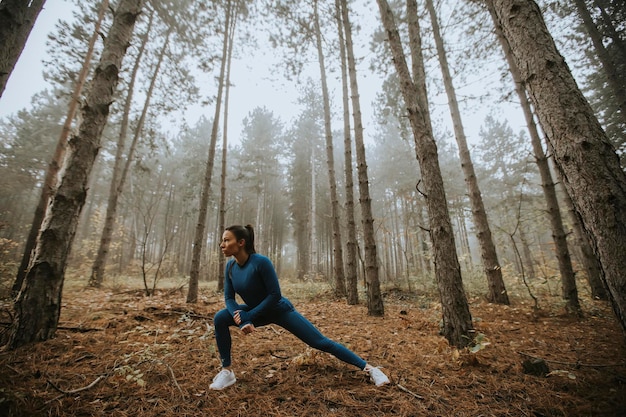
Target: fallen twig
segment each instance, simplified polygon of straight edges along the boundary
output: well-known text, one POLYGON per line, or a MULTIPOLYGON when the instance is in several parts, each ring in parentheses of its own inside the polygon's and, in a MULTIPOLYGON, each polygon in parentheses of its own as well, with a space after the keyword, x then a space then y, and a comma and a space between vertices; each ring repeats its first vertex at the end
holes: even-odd
POLYGON ((108 372, 107 374, 102 375, 98 376, 95 380, 88 385, 84 387, 79 388, 67 391, 62 389, 52 382, 52 381, 48 379, 47 382, 48 383, 56 390, 65 395, 70 395, 87 390, 94 387, 97 384, 101 381, 109 376, 108 372))
POLYGON ((165 310, 154 306, 150 306, 145 308, 144 310, 152 313, 158 316, 177 315, 186 315, 193 318, 203 319, 212 321, 213 317, 208 316, 195 313, 189 311, 175 310, 165 310))
POLYGON ((174 384, 181 394, 182 397, 185 398, 185 395, 177 381, 175 376, 173 370, 170 365, 162 361, 159 361, 168 368, 170 374, 174 384))
POLYGON ((270 326, 267 327, 272 330, 275 334, 280 335, 281 333, 274 328, 274 327, 270 325, 270 326))
POLYGON ((76 333, 85 333, 95 331, 103 331, 106 329, 102 328, 89 328, 78 326, 59 326, 58 325, 57 330, 65 330, 70 331, 76 333))
POLYGON ((407 393, 418 399, 422 400, 425 398, 409 390, 400 384, 396 384, 398 388, 407 393))
POLYGON ((186 283, 183 283, 177 287, 175 287, 171 289, 167 292, 166 293, 167 296, 171 295, 177 292, 181 292, 183 288, 187 286, 189 284, 185 282, 186 283))
POLYGON ((271 356, 282 360, 286 360, 290 359, 290 356, 283 356, 279 355, 272 350, 271 349, 270 354, 271 356))
POLYGON ((142 361, 137 364, 140 365, 143 363, 150 363, 148 362, 158 363, 164 365, 168 370, 172 379, 173 383, 177 389, 178 389, 184 399, 185 395, 182 389, 178 383, 174 373, 173 370, 169 364, 164 361, 160 359, 148 359, 142 361))

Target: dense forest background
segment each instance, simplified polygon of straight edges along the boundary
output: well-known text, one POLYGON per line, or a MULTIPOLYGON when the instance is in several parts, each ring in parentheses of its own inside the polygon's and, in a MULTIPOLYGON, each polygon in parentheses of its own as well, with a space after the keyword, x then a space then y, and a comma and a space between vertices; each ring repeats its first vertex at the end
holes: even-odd
MULTIPOLYGON (((147 3, 136 24, 92 174, 67 267, 91 285, 140 276, 149 295, 164 278, 185 278, 194 273, 194 247, 198 248, 198 222, 207 217, 197 266, 200 282, 218 282, 224 263, 218 248, 223 225, 253 223, 257 232, 257 250, 272 257, 283 280, 320 280, 336 288, 336 235, 349 236, 348 200, 359 206, 357 167, 366 164, 380 277, 383 287, 429 288, 434 284, 433 257, 422 178, 398 80, 375 6, 355 2, 349 6, 361 90, 376 91, 363 120, 366 159, 357 163, 355 151, 346 148, 345 107, 342 103, 342 60, 335 2, 266 2, 238 1, 201 3, 180 0, 147 3), (232 120, 244 104, 228 100, 243 76, 255 80, 255 71, 272 73, 274 81, 293 91, 297 101, 277 104, 268 96, 266 104, 249 109, 243 118, 232 120), (247 57, 274 56, 273 68, 260 68, 247 57)), ((546 213, 545 181, 537 166, 538 156, 488 10, 479 2, 438 1, 432 4, 435 15, 420 3, 418 14, 428 103, 456 248, 465 285, 487 291, 470 200, 459 157, 458 130, 451 118, 446 76, 455 88, 460 116, 466 127, 467 143, 504 278, 517 282, 545 282, 561 274, 553 229, 546 213), (441 51, 445 51, 447 69, 442 73, 441 51)), ((90 79, 75 98, 82 68, 92 74, 112 19, 111 8, 98 1, 77 1, 49 34, 46 52, 40 59, 47 87, 33 96, 30 105, 0 119, 0 204, 1 284, 7 292, 13 287, 44 180, 73 101, 83 103, 90 79)), ((624 87, 625 7, 620 1, 539 2, 549 30, 620 157, 626 141, 625 123, 611 77, 624 87), (607 71, 607 58, 615 71, 607 71)), ((573 270, 581 292, 592 294, 572 207, 551 166, 573 270)), ((351 209, 356 233, 359 287, 362 291, 366 265, 362 211, 351 209)), ((408 20, 400 3, 392 2, 402 25, 408 20)), ((81 122, 72 114, 70 130, 81 122)))

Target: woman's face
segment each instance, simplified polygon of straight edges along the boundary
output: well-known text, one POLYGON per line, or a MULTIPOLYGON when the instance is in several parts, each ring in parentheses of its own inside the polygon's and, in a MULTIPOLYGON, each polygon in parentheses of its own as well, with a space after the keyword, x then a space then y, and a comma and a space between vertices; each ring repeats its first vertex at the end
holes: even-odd
POLYGON ((225 256, 233 256, 244 250, 245 240, 241 239, 240 241, 237 241, 235 236, 232 232, 227 230, 223 233, 222 240, 220 246, 222 251, 225 256))

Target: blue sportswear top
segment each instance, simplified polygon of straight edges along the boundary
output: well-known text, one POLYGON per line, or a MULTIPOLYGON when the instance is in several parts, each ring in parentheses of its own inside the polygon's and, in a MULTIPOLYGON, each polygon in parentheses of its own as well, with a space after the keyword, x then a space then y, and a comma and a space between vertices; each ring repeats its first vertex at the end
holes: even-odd
POLYGON ((240 309, 241 327, 272 315, 290 311, 293 307, 289 300, 282 296, 276 272, 272 263, 268 257, 255 253, 250 255, 242 267, 233 258, 227 263, 224 273, 224 293, 226 307, 232 316, 240 309), (245 304, 240 306, 235 299, 235 294, 239 294, 245 304))

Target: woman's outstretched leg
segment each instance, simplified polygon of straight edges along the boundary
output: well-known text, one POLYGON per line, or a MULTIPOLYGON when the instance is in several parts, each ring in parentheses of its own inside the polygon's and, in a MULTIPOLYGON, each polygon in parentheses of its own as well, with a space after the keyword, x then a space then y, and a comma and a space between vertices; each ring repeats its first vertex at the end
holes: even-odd
POLYGON ((372 381, 378 386, 386 385, 390 382, 387 376, 378 368, 372 366, 359 356, 341 344, 326 337, 307 319, 294 309, 274 318, 274 322, 287 330, 311 347, 331 354, 345 362, 353 365, 366 372, 372 381))
POLYGON ((344 362, 355 366, 362 370, 366 367, 366 361, 341 344, 325 336, 307 319, 294 309, 288 312, 282 314, 273 321, 293 334, 309 346, 314 348, 331 354, 344 362))

